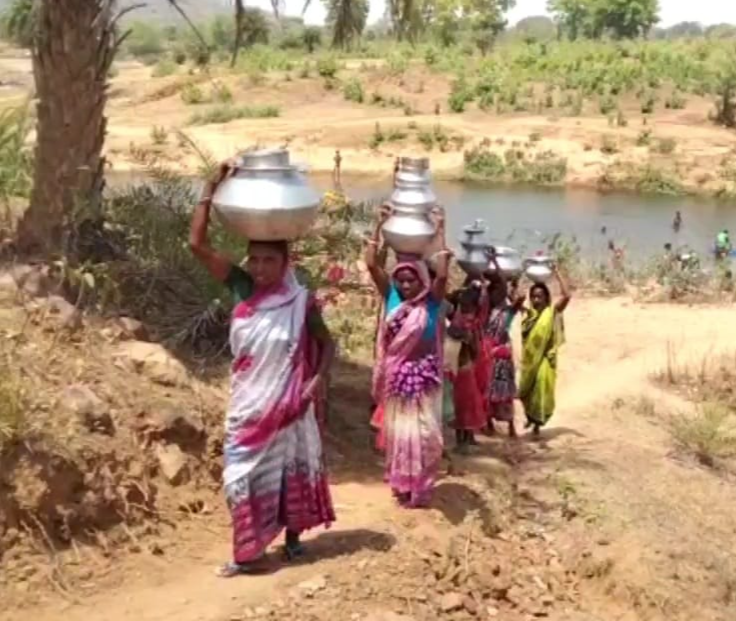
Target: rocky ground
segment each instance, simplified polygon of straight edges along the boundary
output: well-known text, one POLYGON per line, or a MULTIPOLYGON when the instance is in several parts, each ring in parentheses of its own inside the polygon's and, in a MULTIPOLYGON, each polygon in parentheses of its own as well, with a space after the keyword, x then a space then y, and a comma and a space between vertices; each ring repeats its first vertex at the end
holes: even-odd
POLYGON ((568 340, 563 353, 558 415, 541 443, 485 438, 475 455, 446 462, 431 510, 410 512, 396 508, 381 481, 380 459, 372 452, 367 420, 370 367, 359 359, 342 360, 332 385, 328 449, 338 521, 329 531, 310 533, 306 561, 286 567, 276 546, 266 575, 227 581, 213 575, 229 551, 228 519, 219 493, 221 423, 226 397, 226 369, 204 369, 163 349, 134 319, 86 316, 57 294, 41 271, 17 267, 0 277, 0 343, 3 405, 0 409, 0 595, 4 604, 0 619, 81 620, 103 614, 109 620, 238 621, 242 619, 340 619, 382 621, 501 619, 525 621, 536 618, 585 621, 623 619, 731 621, 736 613, 736 565, 732 511, 736 497, 730 461, 703 466, 672 439, 672 415, 692 412, 697 391, 683 380, 674 392, 662 389, 660 378, 699 378, 702 387, 718 372, 729 372, 736 326, 733 307, 644 305, 624 299, 575 299, 568 312, 568 340))

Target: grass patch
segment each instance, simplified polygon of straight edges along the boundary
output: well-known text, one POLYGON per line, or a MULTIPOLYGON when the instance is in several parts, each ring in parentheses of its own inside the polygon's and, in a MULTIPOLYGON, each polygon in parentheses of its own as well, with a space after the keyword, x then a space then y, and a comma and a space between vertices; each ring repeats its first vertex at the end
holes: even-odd
POLYGON ((671 423, 671 431, 673 439, 677 447, 681 452, 694 456, 702 465, 712 468, 718 468, 722 466, 724 461, 736 457, 736 417, 732 411, 724 406, 717 404, 705 404, 698 408, 694 416, 681 415, 674 417, 671 423))
POLYGON ((280 109, 276 106, 235 106, 225 104, 212 107, 204 111, 195 113, 189 119, 187 124, 192 125, 222 124, 241 119, 252 119, 275 118, 280 116, 280 109))
POLYGON ((20 378, 11 369, 10 365, 4 363, 0 368, 0 449, 6 442, 12 442, 21 433, 25 423, 25 417, 27 405, 20 378))

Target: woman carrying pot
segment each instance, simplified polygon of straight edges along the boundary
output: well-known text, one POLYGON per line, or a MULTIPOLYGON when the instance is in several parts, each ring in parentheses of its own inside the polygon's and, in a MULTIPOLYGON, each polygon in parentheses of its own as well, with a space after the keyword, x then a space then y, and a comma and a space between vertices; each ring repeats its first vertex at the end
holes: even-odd
POLYGON ((233 560, 221 567, 220 576, 229 577, 259 570, 268 545, 285 529, 287 558, 292 559, 303 554, 299 536, 303 531, 321 525, 329 526, 335 518, 322 455, 322 443, 313 405, 334 358, 335 346, 312 296, 298 282, 288 260, 288 244, 284 241, 264 242, 250 241, 244 269, 209 245, 207 233, 212 197, 219 184, 230 174, 229 164, 223 164, 215 181, 208 184, 193 214, 190 236, 191 250, 213 276, 231 290, 235 301, 230 330, 230 345, 234 359, 231 378, 231 395, 225 423, 224 458, 224 488, 233 523, 233 560))
POLYGON ((442 423, 442 382, 440 310, 447 286, 449 252, 446 248, 444 213, 436 210, 433 215, 442 250, 437 257, 435 278, 431 281, 426 263, 420 258, 409 260, 402 257, 389 275, 377 260, 376 253, 380 243, 382 226, 390 216, 390 208, 384 206, 373 234, 368 241, 365 260, 373 280, 385 304, 384 317, 377 336, 377 361, 374 374, 373 399, 383 409, 386 456, 386 479, 399 502, 406 507, 427 506, 442 459, 443 444, 442 423))
POLYGON ((571 297, 567 283, 554 265, 553 273, 561 292, 560 297, 553 302, 549 287, 543 282, 535 282, 530 289, 529 296, 531 308, 527 310, 521 326, 522 340, 522 354, 520 380, 518 388, 518 396, 524 407, 528 427, 532 427, 534 435, 539 435, 541 429, 550 419, 554 413, 557 366, 559 349, 564 342, 563 313, 570 301, 571 297))

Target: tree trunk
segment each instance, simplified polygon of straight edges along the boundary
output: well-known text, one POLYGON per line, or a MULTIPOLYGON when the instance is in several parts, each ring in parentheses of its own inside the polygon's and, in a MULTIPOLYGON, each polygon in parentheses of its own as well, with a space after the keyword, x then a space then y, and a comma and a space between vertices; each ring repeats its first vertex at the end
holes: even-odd
POLYGON ((38 21, 32 57, 37 100, 37 139, 35 148, 34 183, 29 206, 19 225, 18 244, 20 250, 29 254, 54 253, 63 250, 64 230, 77 207, 99 207, 104 181, 104 159, 101 154, 106 130, 105 106, 107 98, 107 79, 116 49, 114 8, 116 0, 40 0, 37 17, 38 21))

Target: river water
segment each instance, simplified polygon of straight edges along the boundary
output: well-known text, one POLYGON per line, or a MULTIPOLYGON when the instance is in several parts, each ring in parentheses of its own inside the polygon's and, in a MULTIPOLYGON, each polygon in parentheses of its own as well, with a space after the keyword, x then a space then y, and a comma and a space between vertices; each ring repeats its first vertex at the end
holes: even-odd
MULTIPOLYGON (((462 233, 462 227, 482 218, 488 227, 490 239, 498 244, 504 243, 528 251, 545 248, 545 240, 559 232, 567 238, 575 237, 584 257, 593 259, 606 257, 609 239, 617 245, 624 246, 628 257, 640 260, 661 252, 665 243, 671 243, 675 246, 687 246, 703 256, 712 250, 716 233, 724 227, 731 231, 732 239, 736 238, 736 205, 699 197, 665 197, 630 194, 602 194, 588 190, 493 187, 481 185, 437 180, 433 183, 435 191, 446 210, 449 236, 454 240, 462 233), (682 216, 682 226, 676 234, 672 226, 674 215, 679 210, 682 216)), ((342 182, 351 199, 379 200, 388 194, 387 183, 363 178, 347 178, 342 182)), ((329 181, 315 177, 314 182, 324 188, 329 181)))
MULTIPOLYGON (((609 240, 624 248, 628 259, 639 261, 661 253, 665 243, 690 248, 702 256, 711 253, 716 233, 723 228, 728 228, 736 241, 736 205, 701 197, 666 197, 629 194, 602 194, 589 190, 503 187, 436 180, 433 184, 436 194, 446 210, 450 245, 461 235, 463 227, 477 219, 484 219, 489 231, 489 239, 497 244, 511 245, 527 253, 546 247, 545 240, 558 233, 568 239, 575 238, 585 258, 594 260, 606 258, 609 240), (677 210, 682 214, 682 227, 678 233, 673 232, 672 221, 677 210)), ((380 201, 390 194, 390 180, 343 176, 343 187, 351 199, 380 201)), ((108 180, 113 188, 142 179, 139 175, 112 174, 108 180)), ((311 181, 322 190, 331 188, 331 177, 327 175, 312 175, 311 181)))

